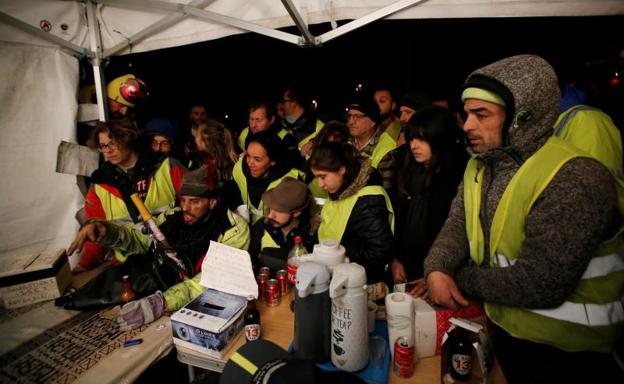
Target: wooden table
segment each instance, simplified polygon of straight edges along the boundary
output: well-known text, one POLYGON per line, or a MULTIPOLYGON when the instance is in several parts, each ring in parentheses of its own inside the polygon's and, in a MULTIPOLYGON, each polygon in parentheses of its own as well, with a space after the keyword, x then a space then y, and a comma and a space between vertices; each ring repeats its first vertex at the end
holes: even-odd
MULTIPOLYGON (((284 298, 279 306, 273 307, 268 307, 261 301, 257 301, 257 307, 261 314, 262 338, 271 341, 285 349, 289 347, 294 335, 294 314, 290 310, 289 304, 292 299, 292 289, 290 294, 284 298)), ((409 378, 401 378, 395 375, 391 368, 389 371, 388 382, 392 384, 408 383, 413 384, 429 384, 441 382, 440 365, 440 355, 421 359, 416 365, 413 376, 409 378)), ((179 361, 194 366, 214 371, 221 372, 226 362, 233 353, 246 342, 242 332, 232 345, 222 360, 200 357, 195 353, 187 348, 177 346, 179 361)), ((492 377, 492 384, 505 384, 506 381, 499 367, 495 362, 492 377)))
MULTIPOLYGON (((86 311, 76 311, 54 306, 54 301, 49 301, 11 310, 3 310, 0 319, 0 382, 13 382, 17 383, 34 382, 95 383, 109 383, 132 382, 153 363, 170 352, 173 347, 170 318, 164 317, 139 330, 127 331, 120 330, 115 321, 118 310, 86 311), (144 340, 141 344, 127 348, 122 347, 123 341, 137 338, 144 340)), ((106 268, 101 267, 95 270, 73 275, 72 286, 77 288, 106 268)))

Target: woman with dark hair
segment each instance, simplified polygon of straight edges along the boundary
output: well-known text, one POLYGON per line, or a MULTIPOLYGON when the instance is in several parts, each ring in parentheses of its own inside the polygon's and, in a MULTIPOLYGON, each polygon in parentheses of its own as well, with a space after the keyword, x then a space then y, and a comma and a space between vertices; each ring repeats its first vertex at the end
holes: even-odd
POLYGON ((419 112, 411 117, 406 126, 406 144, 392 152, 395 162, 397 179, 395 185, 396 190, 392 193, 396 216, 395 245, 396 256, 392 263, 392 278, 395 283, 406 282, 413 282, 412 294, 419 296, 425 292, 425 283, 423 279, 423 261, 448 215, 451 202, 457 192, 457 188, 462 178, 467 159, 466 153, 456 144, 458 129, 453 118, 446 109, 438 107, 430 107, 419 112))
MULTIPOLYGON (((179 161, 168 157, 155 157, 137 153, 137 142, 139 135, 136 129, 122 121, 117 122, 100 123, 93 132, 88 144, 91 148, 99 150, 105 161, 91 176, 92 184, 85 198, 84 208, 87 219, 96 218, 104 219, 118 224, 137 223, 141 221, 138 211, 130 199, 130 194, 137 193, 144 202, 146 207, 154 214, 160 213, 173 206, 186 169, 179 161)), ((91 269, 104 259, 106 250, 94 243, 86 242, 77 270, 91 269)), ((115 257, 122 262, 126 260, 123 254, 116 252, 115 257)))
POLYGON ((339 241, 346 249, 346 255, 350 260, 363 266, 366 270, 368 283, 376 283, 382 281, 387 267, 392 259, 392 243, 394 223, 393 209, 388 196, 381 185, 381 176, 371 167, 369 158, 360 162, 353 147, 347 143, 327 142, 317 146, 312 153, 310 160, 310 168, 319 181, 319 186, 328 192, 329 197, 321 211, 321 222, 318 232, 319 241, 330 239, 339 241))
POLYGON ((231 188, 238 189, 238 193, 228 193, 230 200, 227 204, 232 209, 245 216, 245 208, 239 207, 242 205, 248 208, 252 225, 263 216, 264 205, 261 200, 262 193, 277 186, 286 176, 301 180, 305 178, 302 172, 292 167, 281 140, 276 134, 270 131, 263 131, 248 136, 246 140, 246 148, 245 155, 238 160, 234 166, 233 173, 234 183, 230 183, 231 188))

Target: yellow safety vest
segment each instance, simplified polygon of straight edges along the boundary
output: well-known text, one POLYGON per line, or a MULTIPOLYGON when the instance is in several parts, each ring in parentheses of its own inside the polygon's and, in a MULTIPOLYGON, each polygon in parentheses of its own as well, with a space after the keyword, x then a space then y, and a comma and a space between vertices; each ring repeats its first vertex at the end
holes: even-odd
POLYGON ((397 144, 395 140, 386 132, 383 132, 379 137, 379 139, 370 157, 371 161, 371 165, 373 168, 377 168, 380 162, 387 153, 395 149, 397 144))
POLYGON ((620 212, 624 214, 624 173, 622 165, 623 151, 622 140, 620 132, 608 115, 598 109, 584 105, 576 105, 563 112, 558 118, 554 127, 554 134, 590 155, 608 168, 617 180, 617 189, 620 212))
MULTIPOLYGON (((550 309, 527 309, 486 302, 485 309, 489 318, 515 337, 553 346, 566 351, 591 351, 608 352, 613 350, 618 328, 624 324, 624 311, 621 300, 622 290, 624 286, 624 244, 621 237, 622 228, 617 235, 601 244, 596 251, 575 290, 561 306, 550 309)), ((571 159, 583 155, 580 151, 557 137, 551 137, 544 146, 524 163, 513 177, 502 196, 492 221, 490 237, 490 266, 501 268, 512 266, 520 254, 525 236, 524 232, 525 220, 535 201, 564 164, 571 159)), ((484 237, 479 218, 483 169, 477 170, 477 160, 469 160, 464 176, 464 198, 467 236, 469 241, 471 258, 479 265, 484 261, 484 237)))
POLYGON ((352 211, 357 201, 361 196, 372 195, 383 195, 389 213, 388 218, 392 233, 394 233, 394 215, 392 205, 386 191, 380 186, 365 186, 359 190, 356 194, 340 200, 334 200, 328 199, 323 207, 321 211, 321 223, 318 230, 319 241, 328 240, 334 240, 341 242, 348 221, 352 211))
POLYGON ((395 142, 397 141, 401 132, 402 125, 400 120, 396 117, 391 124, 386 128, 385 133, 387 133, 391 138, 395 140, 395 142))
POLYGON ((317 119, 316 122, 315 131, 311 134, 306 137, 302 140, 298 142, 298 148, 300 149, 308 142, 317 136, 318 132, 324 127, 324 122, 320 121, 322 120, 317 119))
MULTIPOLYGON (((245 127, 242 131, 238 138, 238 143, 237 141, 239 148, 243 151, 245 151, 245 141, 247 137, 249 134, 249 127, 245 127)), ((282 139, 289 133, 286 129, 282 128, 277 134, 280 138, 281 139, 282 139)))
MULTIPOLYGON (((166 158, 162 163, 156 172, 151 178, 149 188, 144 203, 148 210, 155 216, 174 206, 175 203, 176 193, 171 177, 170 168, 170 159, 166 158)), ((131 225, 139 229, 142 223, 134 225, 123 198, 116 196, 98 184, 95 184, 94 189, 96 194, 101 202, 102 208, 106 216, 106 220, 119 225, 131 225)), ((123 262, 127 257, 116 251, 114 257, 123 262)))
POLYGON ((263 235, 261 239, 261 250, 265 249, 266 248, 280 248, 280 246, 279 246, 265 229, 263 235))
POLYGON ((318 205, 323 206, 329 197, 329 195, 326 190, 323 189, 319 186, 318 177, 314 177, 310 183, 309 182, 308 187, 310 191, 314 197, 317 204, 318 205))
MULTIPOLYGON (((247 180, 242 169, 242 164, 243 158, 240 158, 235 164, 233 170, 233 177, 240 191, 243 204, 247 205, 249 209, 251 217, 251 223, 253 224, 259 219, 264 216, 264 204, 261 199, 258 208, 252 204, 247 188, 247 180)), ((274 188, 286 177, 290 177, 302 180, 305 176, 302 172, 292 167, 291 170, 279 178, 271 182, 268 186, 266 190, 267 191, 274 188)))

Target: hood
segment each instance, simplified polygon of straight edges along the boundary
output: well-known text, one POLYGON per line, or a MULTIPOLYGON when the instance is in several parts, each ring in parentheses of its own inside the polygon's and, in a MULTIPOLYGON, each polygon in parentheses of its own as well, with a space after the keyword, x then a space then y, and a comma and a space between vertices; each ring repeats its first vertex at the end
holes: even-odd
POLYGON ((556 75, 550 64, 540 57, 532 55, 519 55, 503 59, 481 68, 470 74, 464 87, 469 86, 472 80, 481 76, 494 80, 508 89, 513 99, 513 114, 506 119, 504 130, 506 152, 512 151, 524 161, 541 147, 552 134, 554 124, 558 116, 560 101, 560 93, 556 75))

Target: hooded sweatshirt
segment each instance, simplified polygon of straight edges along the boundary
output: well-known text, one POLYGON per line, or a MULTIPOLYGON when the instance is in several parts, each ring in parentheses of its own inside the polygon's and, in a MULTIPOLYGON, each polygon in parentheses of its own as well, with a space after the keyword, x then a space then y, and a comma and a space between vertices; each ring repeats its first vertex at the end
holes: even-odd
MULTIPOLYGON (((485 242, 485 259, 481 266, 474 265, 470 259, 465 223, 463 183, 452 204, 448 219, 433 245, 425 262, 425 275, 433 271, 440 271, 453 276, 460 289, 470 296, 484 301, 525 308, 549 308, 561 305, 577 285, 598 244, 611 236, 617 227, 618 214, 616 192, 612 177, 602 165, 590 158, 577 157, 564 164, 538 198, 527 216, 524 231, 526 235, 520 256, 511 268, 489 268, 489 241, 485 242)), ((498 81, 511 92, 513 99, 513 115, 508 117, 503 128, 505 140, 504 148, 493 149, 478 155, 479 167, 485 167, 481 190, 482 202, 479 216, 485 239, 489 239, 492 220, 499 202, 508 184, 523 162, 541 148, 552 134, 554 122, 558 116, 560 97, 556 76, 551 66, 541 58, 529 55, 521 55, 504 59, 477 70, 468 77, 467 84, 476 74, 498 81)))

